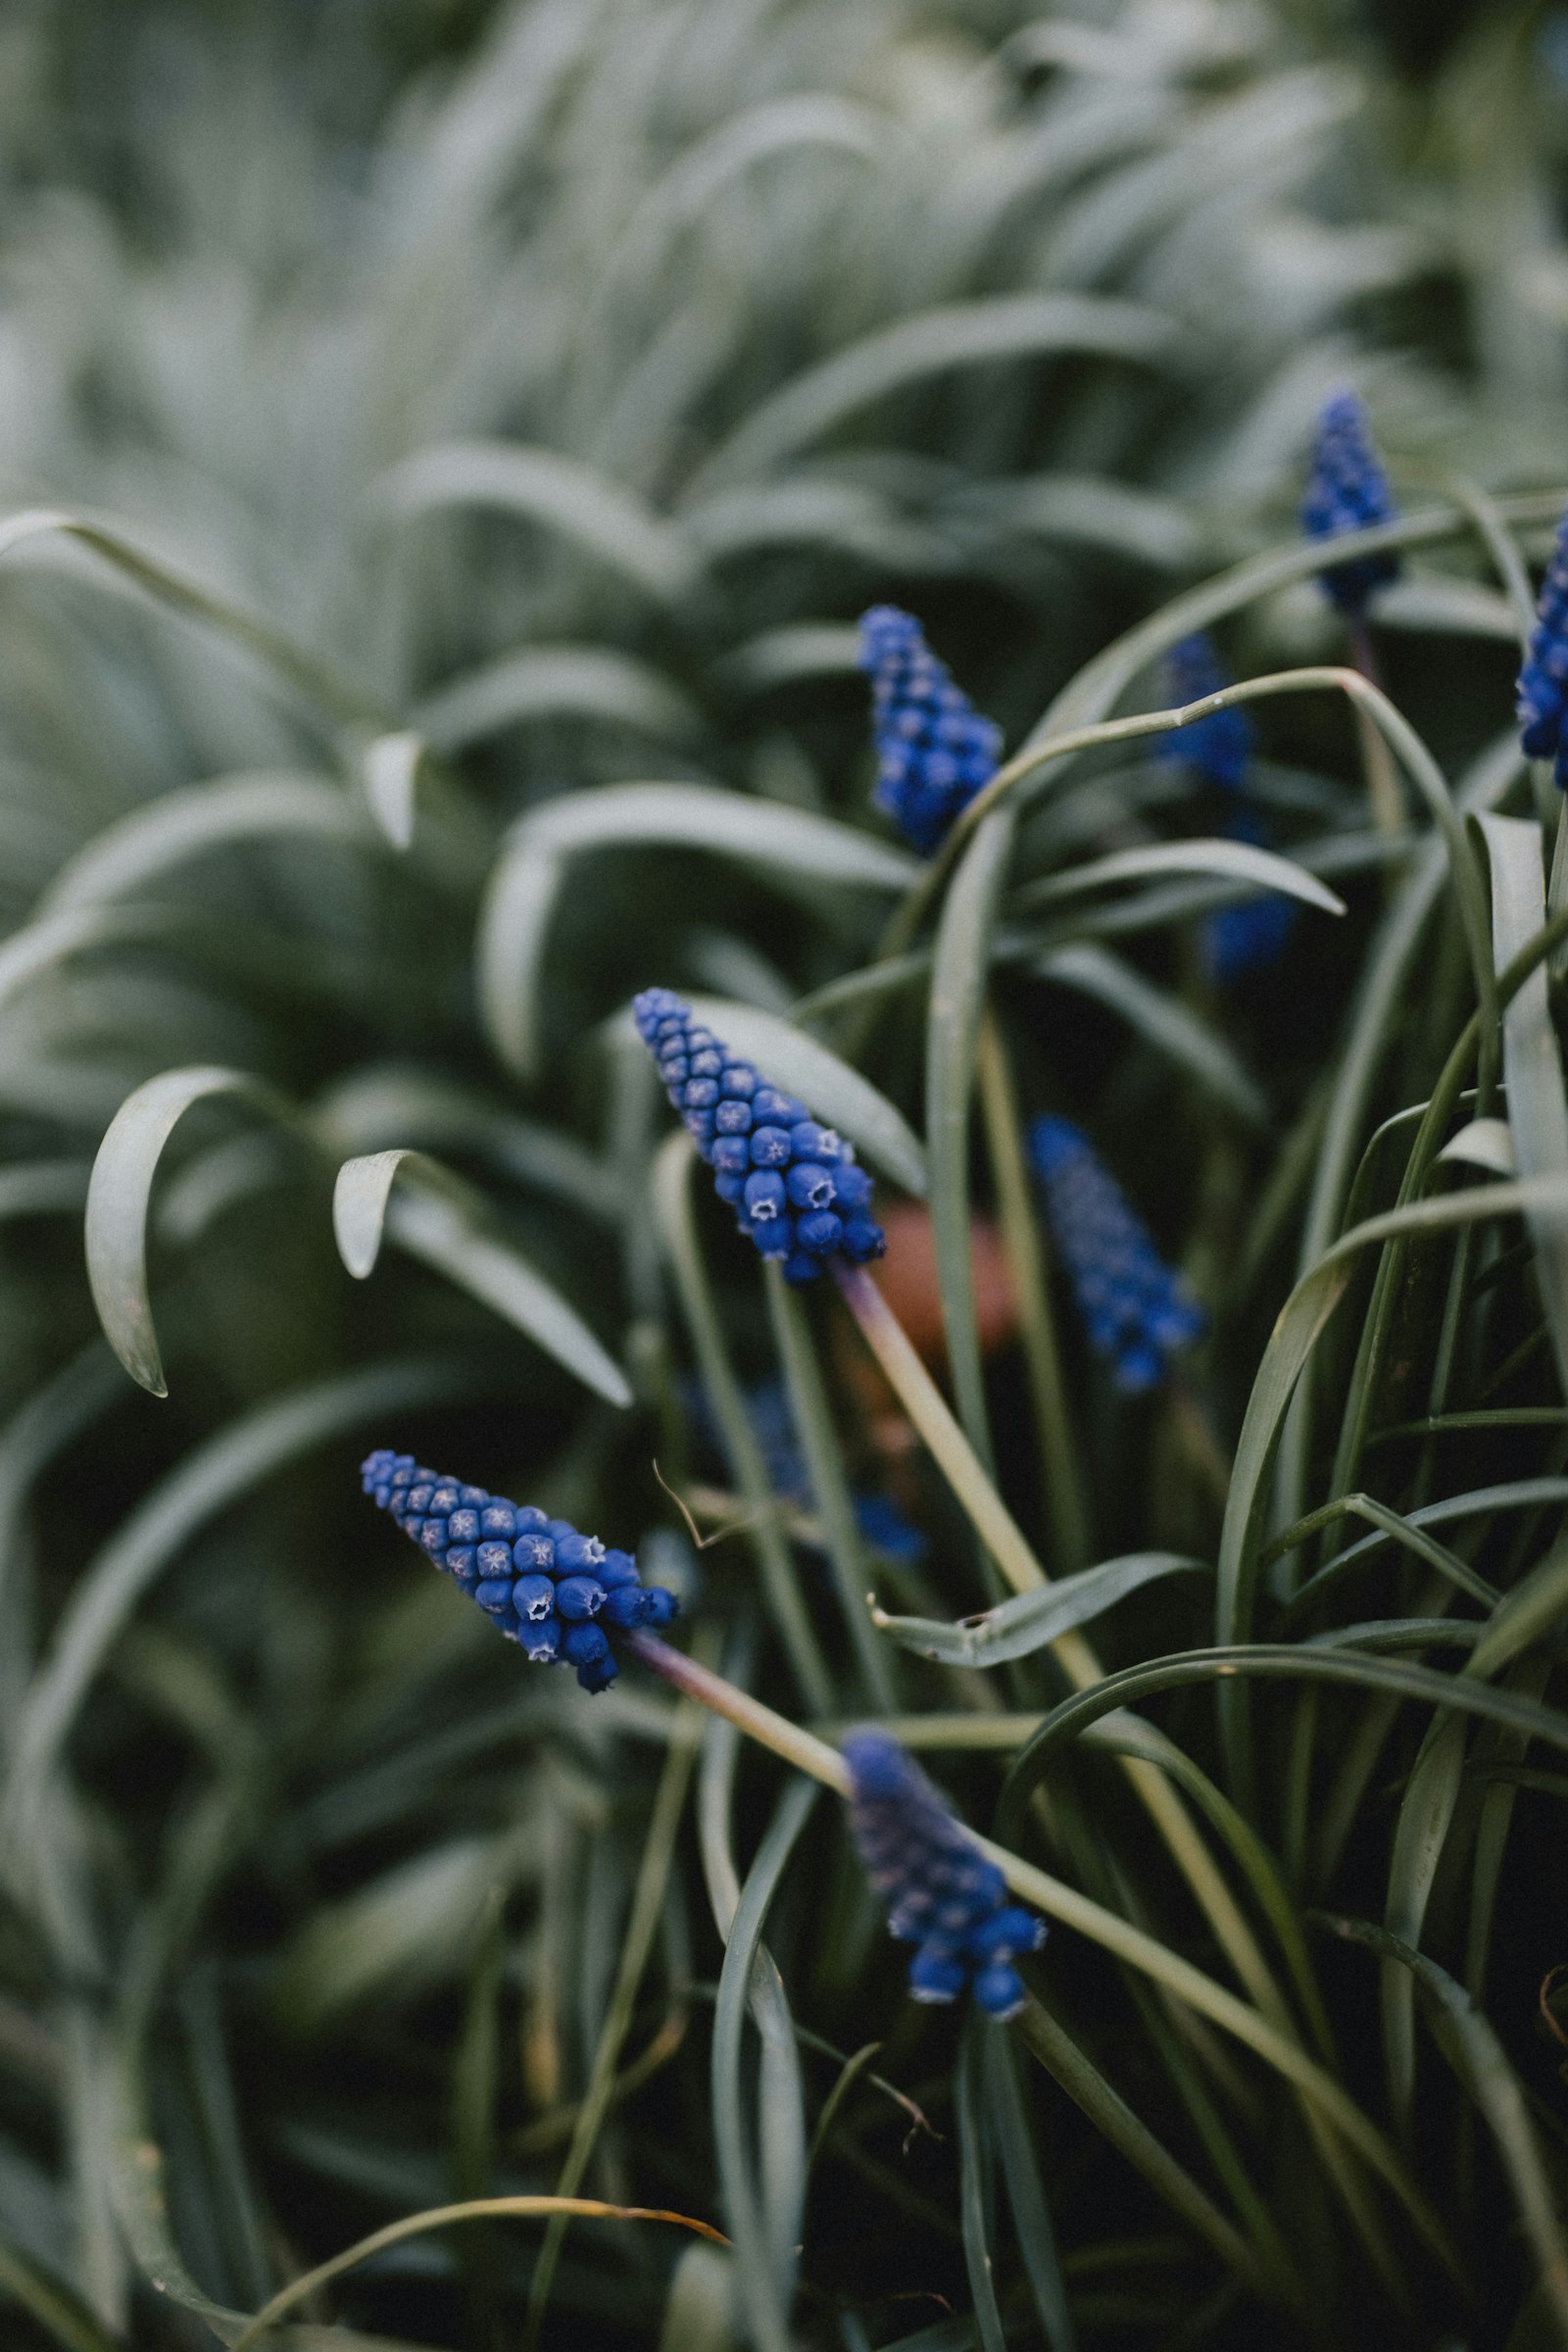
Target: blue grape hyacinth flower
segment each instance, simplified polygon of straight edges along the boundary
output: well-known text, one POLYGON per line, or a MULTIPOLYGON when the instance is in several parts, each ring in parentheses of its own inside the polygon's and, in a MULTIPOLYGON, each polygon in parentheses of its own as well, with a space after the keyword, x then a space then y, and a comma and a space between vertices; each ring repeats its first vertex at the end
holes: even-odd
POLYGON ((569 1523, 430 1471, 406 1454, 380 1447, 361 1464, 364 1491, 485 1611, 503 1634, 520 1644, 533 1662, 571 1664, 582 1687, 591 1692, 607 1689, 619 1672, 609 1634, 670 1624, 679 1604, 667 1589, 642 1585, 634 1556, 580 1534, 569 1523))
POLYGON ((1568 789, 1568 743, 1565 739, 1565 708, 1568 704, 1568 517, 1566 514, 1559 525, 1538 602, 1537 618, 1517 684, 1517 710, 1522 748, 1528 758, 1553 760, 1557 786, 1568 789))
POLYGON ((1206 1318, 1159 1256, 1151 1238, 1082 1132, 1067 1119, 1050 1114, 1035 1120, 1030 1132, 1030 1155, 1044 1190, 1051 1234, 1065 1266, 1093 1349, 1111 1363, 1117 1387, 1128 1393, 1144 1392, 1164 1378, 1174 1352, 1201 1336, 1206 1318))
MULTIPOLYGON (((1253 746, 1253 728, 1245 709, 1232 706, 1157 738, 1157 756, 1165 762, 1186 767, 1227 791, 1240 792, 1245 785, 1253 746)), ((1164 681, 1167 702, 1174 707, 1187 706, 1231 684, 1206 634, 1199 633, 1180 641, 1168 654, 1164 681)))
POLYGON ((959 812, 996 773, 1002 749, 1001 729, 977 710, 927 645, 917 619, 894 606, 875 606, 862 614, 859 623, 859 666, 871 677, 878 774, 873 799, 923 855, 934 853, 959 812))
POLYGON ((736 1212, 739 1230, 751 1239, 763 1256, 781 1259, 785 1278, 796 1285, 811 1281, 834 1256, 860 1265, 884 1254, 885 1235, 870 1214, 871 1179, 858 1163, 853 1146, 811 1118, 804 1103, 767 1084, 754 1066, 724 1047, 668 988, 644 990, 633 1002, 633 1016, 698 1152, 713 1170, 717 1194, 736 1212))
POLYGON ((1002 1872, 983 1852, 913 1761, 896 1741, 876 1731, 849 1735, 841 1748, 853 1782, 849 1809, 852 1833, 873 1890, 885 1909, 893 1936, 917 1946, 909 1968, 909 1987, 914 1999, 935 2004, 952 2001, 970 1985, 981 2009, 1003 2021, 1022 2008, 1026 1990, 1011 1963, 1016 1955, 1038 1949, 1046 1937, 1045 1922, 1009 1901, 1002 1872))
MULTIPOLYGON (((1299 519, 1306 536, 1322 540, 1395 519, 1397 510, 1363 403, 1352 391, 1332 395, 1319 414, 1299 519)), ((1319 582, 1331 602, 1351 620, 1360 618, 1373 592, 1397 577, 1400 565, 1396 553, 1388 551, 1325 568, 1319 582)))

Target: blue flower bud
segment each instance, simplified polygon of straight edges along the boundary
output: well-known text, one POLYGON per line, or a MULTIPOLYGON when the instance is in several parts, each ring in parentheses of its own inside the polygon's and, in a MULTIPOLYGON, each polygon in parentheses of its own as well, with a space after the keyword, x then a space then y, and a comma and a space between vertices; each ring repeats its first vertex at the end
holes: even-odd
MULTIPOLYGON (((1353 392, 1342 392, 1328 399, 1319 416, 1300 514, 1301 529, 1312 539, 1326 539, 1394 519, 1397 512, 1363 404, 1353 392)), ((1392 551, 1327 568, 1320 577, 1323 591, 1344 613, 1358 618, 1374 591, 1398 576, 1399 557, 1392 551)))
POLYGON ((609 1653, 608 1637, 600 1626, 585 1619, 564 1624, 561 1639, 561 1653, 572 1664, 578 1667, 605 1659, 609 1653))
POLYGON ((606 1548, 599 1538, 580 1534, 570 1523, 422 1470, 412 1459, 383 1448, 370 1454, 362 1466, 363 1490, 376 1500, 533 1661, 548 1662, 560 1656, 574 1666, 585 1690, 603 1690, 615 1678, 615 1662, 596 1614, 622 1632, 643 1623, 668 1625, 678 1605, 664 1587, 643 1588, 632 1554, 606 1548), (427 1504, 441 1500, 445 1513, 411 1509, 410 1499, 416 1491, 427 1504), (469 1541, 451 1541, 453 1530, 469 1541), (485 1541, 470 1541, 482 1529, 485 1541))
POLYGON ((565 1522, 552 1522, 551 1532, 555 1543, 558 1569, 567 1574, 582 1574, 596 1568, 605 1556, 605 1544, 596 1537, 583 1537, 565 1522))
POLYGON ((1165 1376, 1172 1354, 1200 1336, 1206 1319, 1159 1257, 1153 1244, 1081 1132, 1064 1118, 1038 1118, 1030 1132, 1030 1154, 1044 1190, 1050 1230, 1073 1287, 1093 1348, 1111 1360, 1117 1385, 1129 1393, 1149 1388, 1165 1376))
POLYGON ((927 2002, 950 2002, 971 1984, 980 2007, 997 2017, 1011 2015, 1024 1998, 1024 1988, 1008 1964, 1009 1954, 1036 1949, 1046 1934, 1043 1922, 1006 1901, 1001 1871, 984 1855, 908 1755, 881 1732, 853 1733, 842 1744, 853 1786, 849 1805, 852 1831, 874 1892, 884 1906, 893 1935, 917 1946, 908 1973, 912 1997, 927 2002))
POLYGON ((812 1159, 798 1159, 790 1166, 786 1182, 789 1200, 798 1208, 806 1210, 823 1209, 831 1206, 835 1198, 834 1176, 828 1167, 812 1159))
POLYGON ((938 847, 957 815, 996 771, 1003 746, 999 728, 976 710, 926 644, 917 620, 895 607, 878 606, 861 615, 859 663, 872 680, 873 728, 878 756, 878 778, 873 797, 919 851, 928 855, 938 847))
POLYGON ((714 1173, 715 1191, 738 1214, 739 1227, 764 1256, 782 1259, 787 1280, 812 1281, 827 1258, 840 1253, 858 1265, 882 1254, 885 1239, 870 1213, 871 1182, 838 1135, 813 1119, 798 1100, 763 1082, 750 1064, 739 1062, 696 1021, 672 991, 656 989, 643 992, 634 1002, 633 1014, 639 1033, 655 1052, 673 1103, 690 1127, 694 1117, 710 1123, 693 1130, 698 1149, 714 1173), (724 1092, 713 1110, 695 1113, 686 1106, 699 1076, 672 1076, 677 1060, 694 1075, 709 1064, 724 1092))
POLYGON ((563 1578, 554 1591, 556 1606, 563 1619, 569 1621, 587 1620, 597 1615, 606 1598, 605 1588, 594 1578, 579 1573, 563 1578))
POLYGON ((512 1603, 518 1618, 538 1623, 553 1614, 556 1603, 556 1587, 547 1575, 522 1575, 515 1580, 512 1590, 512 1603))
POLYGON ((746 1181, 743 1195, 748 1215, 755 1224, 774 1221, 784 1216, 787 1197, 785 1179, 774 1169, 757 1169, 746 1181))

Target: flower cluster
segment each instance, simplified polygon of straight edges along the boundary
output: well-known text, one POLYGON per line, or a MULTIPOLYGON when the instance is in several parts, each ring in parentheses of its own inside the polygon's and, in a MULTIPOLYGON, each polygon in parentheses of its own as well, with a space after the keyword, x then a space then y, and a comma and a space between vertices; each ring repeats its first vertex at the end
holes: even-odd
POLYGON ((1046 1116, 1035 1120, 1030 1135, 1031 1157, 1045 1192, 1051 1234, 1064 1262, 1094 1349, 1112 1362, 1117 1386, 1130 1394, 1149 1389, 1163 1378, 1173 1352, 1200 1336, 1206 1319, 1160 1258, 1151 1239, 1080 1130, 1063 1117, 1046 1116))
MULTIPOLYGON (((778 1498, 808 1508, 813 1499, 811 1483, 785 1383, 775 1379, 749 1386, 744 1395, 746 1409, 760 1449, 769 1486, 778 1498)), ((858 1530, 870 1547, 900 1562, 915 1566, 927 1549, 925 1535, 913 1525, 891 1496, 857 1489, 851 1494, 858 1530)), ((724 1449, 723 1437, 705 1385, 695 1380, 683 1385, 683 1398, 703 1440, 722 1456, 724 1449)))
MULTIPOLYGON (((1397 512, 1363 404, 1354 393, 1346 391, 1329 398, 1319 415, 1300 514, 1301 529, 1312 539, 1327 539, 1395 519, 1397 512)), ((1391 550, 1328 568, 1320 575, 1324 592, 1342 612, 1358 619, 1375 590, 1398 576, 1399 558, 1391 550)))
POLYGON ((667 1626, 677 1611, 675 1596, 662 1587, 643 1587, 634 1557, 582 1535, 565 1522, 417 1466, 413 1456, 381 1447, 362 1463, 363 1489, 534 1661, 570 1663, 585 1690, 600 1691, 615 1679, 618 1670, 606 1630, 667 1626))
MULTIPOLYGON (((1252 751, 1253 728, 1245 709, 1234 707, 1212 712, 1158 739, 1158 756, 1167 762, 1185 766, 1227 791, 1238 792, 1244 787, 1252 751)), ((1165 682, 1166 699, 1172 707, 1182 707, 1218 692, 1230 684, 1207 635, 1200 632, 1179 642, 1167 656, 1165 682)))
POLYGON ((1564 720, 1568 695, 1568 517, 1560 522, 1539 600, 1537 620, 1517 684, 1518 713, 1523 751, 1530 759, 1553 760, 1556 784, 1568 790, 1568 744, 1565 740, 1564 720))
POLYGON ((784 1276, 793 1283, 808 1283, 836 1254, 861 1264, 884 1254, 885 1238, 870 1213, 871 1179, 858 1164, 853 1147, 812 1119, 802 1102, 765 1083, 754 1066, 731 1054, 670 990, 653 987, 634 999, 633 1011, 639 1032, 653 1054, 672 1103, 714 1175, 716 1192, 736 1211, 739 1227, 764 1256, 782 1259, 784 1276))
POLYGON ((859 663, 872 679, 874 731, 879 764, 874 800, 921 853, 930 854, 939 846, 953 821, 997 770, 1002 745, 1000 729, 976 710, 926 644, 918 621, 894 606, 875 606, 862 614, 859 625, 859 663))
POLYGON ((887 1910, 891 1934, 917 1946, 910 1965, 908 1985, 915 2000, 951 2002, 971 1983, 978 2005, 1001 2020, 1021 2008, 1026 1991, 1011 1963, 1015 1955, 1036 1950, 1045 1939, 1046 1925, 1034 1915, 1007 1902, 1004 1881, 904 1749, 880 1732, 851 1734, 841 1748, 853 1781, 849 1805, 852 1830, 872 1888, 887 1910))

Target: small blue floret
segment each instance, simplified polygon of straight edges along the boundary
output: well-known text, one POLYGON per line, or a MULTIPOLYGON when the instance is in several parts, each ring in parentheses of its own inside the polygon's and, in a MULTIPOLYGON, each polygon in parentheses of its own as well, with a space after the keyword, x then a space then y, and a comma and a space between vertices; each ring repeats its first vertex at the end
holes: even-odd
POLYGON ((873 1890, 887 1912, 891 1934, 917 1946, 908 1971, 912 1997, 925 2002, 951 2002, 969 1984, 981 2008, 1003 2020, 1022 2007, 1026 1991, 1010 1961, 1044 1943, 1046 1927, 1036 1916, 1008 1902, 1002 1873, 985 1855, 904 1749, 880 1732, 852 1733, 841 1748, 852 1778, 851 1828, 873 1890))
POLYGON ((1030 1154, 1044 1190, 1051 1234, 1068 1274, 1093 1350, 1111 1361, 1117 1386, 1130 1394, 1152 1387, 1165 1377, 1173 1354, 1201 1336, 1206 1319, 1157 1254, 1151 1239, 1080 1129, 1062 1117, 1037 1118, 1030 1132, 1030 1154))
MULTIPOLYGON (((1300 515, 1301 528, 1310 539, 1327 539, 1396 519, 1397 511, 1363 403, 1353 392, 1334 394, 1323 407, 1318 419, 1300 515)), ((1329 567, 1319 576, 1325 595, 1348 616, 1358 619, 1375 590, 1396 578, 1400 565, 1397 554, 1388 551, 1329 567)))
MULTIPOLYGON (((689 1007, 669 989, 642 991, 631 1007, 638 1029, 663 1075, 675 1063, 688 1068, 712 1062, 722 1091, 710 1113, 710 1131, 690 1130, 699 1152, 714 1172, 716 1194, 737 1212, 737 1225, 764 1257, 781 1259, 785 1278, 796 1284, 812 1281, 835 1254, 859 1265, 884 1254, 884 1235, 867 1210, 872 1186, 848 1143, 810 1118, 805 1104, 765 1083, 753 1066, 737 1059, 695 1020, 689 1007)), ((691 1084, 665 1079, 670 1101, 690 1124, 692 1114, 682 1108, 691 1084)))
POLYGON ((1563 722, 1568 702, 1568 517, 1566 514, 1559 526, 1541 591, 1527 657, 1517 683, 1517 711, 1522 748, 1528 758, 1553 760, 1557 786, 1568 789, 1568 733, 1563 722))
POLYGON ((569 1662, 586 1690, 605 1690, 615 1678, 618 1669, 602 1622, 621 1631, 670 1624, 679 1604, 663 1587, 642 1587, 633 1556, 581 1534, 567 1522, 440 1477, 384 1447, 370 1454, 362 1465, 363 1489, 450 1575, 534 1662, 569 1662))
POLYGON ((879 765, 874 800, 924 855, 937 849, 955 819, 997 771, 1002 748, 1001 731, 977 710, 926 644, 918 621, 896 607, 878 605, 862 614, 859 625, 859 666, 872 677, 873 726, 879 765))

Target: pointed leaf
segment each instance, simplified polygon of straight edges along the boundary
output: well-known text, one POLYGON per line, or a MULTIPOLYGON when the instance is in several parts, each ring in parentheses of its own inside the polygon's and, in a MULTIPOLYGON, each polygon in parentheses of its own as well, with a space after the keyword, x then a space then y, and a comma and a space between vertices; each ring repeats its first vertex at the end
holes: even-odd
POLYGON ((488 1230, 483 1200, 436 1161, 417 1152, 395 1150, 349 1159, 338 1172, 333 1199, 334 1233, 344 1265, 356 1279, 366 1279, 375 1266, 383 1235, 443 1274, 530 1338, 593 1391, 622 1408, 634 1401, 622 1372, 576 1311, 514 1245, 488 1230))
POLYGON ((415 828, 415 797, 418 768, 426 748, 422 735, 410 729, 375 736, 366 747, 361 758, 361 775, 367 803, 377 826, 394 848, 404 852, 412 846, 415 828))
POLYGON ((159 1397, 168 1394, 150 1304, 146 1257, 146 1230, 152 1189, 164 1148, 183 1113, 197 1102, 222 1094, 243 1096, 286 1119, 292 1115, 272 1091, 251 1075, 212 1064, 166 1071, 141 1085, 122 1103, 100 1144, 90 1179, 85 1219, 85 1243, 89 1282, 101 1324, 117 1355, 134 1380, 159 1397))
POLYGON ((695 783, 630 783, 564 795, 530 812, 510 832, 491 876, 481 914, 477 951, 481 1004, 487 1028, 504 1061, 524 1075, 534 1072, 540 1054, 540 999, 548 932, 571 858, 592 850, 657 845, 688 848, 825 881, 901 891, 919 873, 918 860, 873 837, 808 811, 695 783))
POLYGON ((873 1605, 871 1613, 876 1627, 914 1653, 952 1665, 993 1666, 1030 1654, 1075 1628, 1093 1620, 1138 1589, 1173 1574, 1209 1572, 1205 1562, 1174 1553, 1151 1552, 1123 1556, 1060 1579, 1044 1589, 1016 1595, 982 1614, 956 1623, 888 1615, 873 1605))

